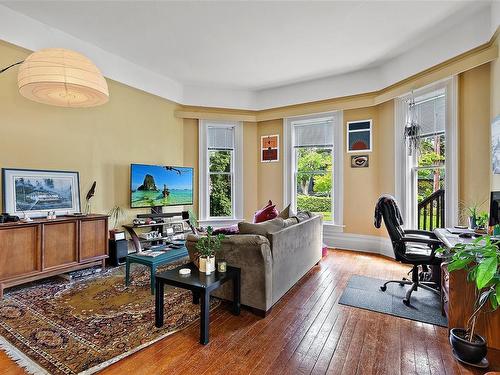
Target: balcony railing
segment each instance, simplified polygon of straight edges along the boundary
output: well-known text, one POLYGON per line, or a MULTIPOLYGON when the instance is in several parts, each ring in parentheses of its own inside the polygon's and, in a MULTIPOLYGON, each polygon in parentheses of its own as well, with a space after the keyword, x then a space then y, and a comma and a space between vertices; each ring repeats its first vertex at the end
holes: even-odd
POLYGON ((444 227, 445 217, 445 191, 446 190, 442 189, 437 190, 418 204, 418 229, 431 231, 435 228, 444 227))

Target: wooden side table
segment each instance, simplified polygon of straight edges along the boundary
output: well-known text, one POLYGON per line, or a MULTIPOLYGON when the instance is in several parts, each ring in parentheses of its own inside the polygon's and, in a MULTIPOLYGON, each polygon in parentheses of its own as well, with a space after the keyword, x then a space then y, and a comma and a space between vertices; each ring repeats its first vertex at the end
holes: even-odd
POLYGON ((155 310, 155 324, 157 328, 162 327, 164 319, 164 284, 185 289, 191 290, 193 294, 193 303, 197 304, 200 303, 200 343, 204 345, 209 342, 209 321, 210 299, 210 292, 216 289, 229 280, 233 280, 233 291, 234 295, 232 309, 233 314, 240 315, 240 287, 241 283, 240 268, 227 266, 227 272, 223 273, 216 271, 208 276, 199 272, 198 268, 192 263, 190 263, 171 270, 157 274, 156 279, 155 310), (187 268, 191 269, 191 275, 180 275, 178 271, 182 268, 187 268))

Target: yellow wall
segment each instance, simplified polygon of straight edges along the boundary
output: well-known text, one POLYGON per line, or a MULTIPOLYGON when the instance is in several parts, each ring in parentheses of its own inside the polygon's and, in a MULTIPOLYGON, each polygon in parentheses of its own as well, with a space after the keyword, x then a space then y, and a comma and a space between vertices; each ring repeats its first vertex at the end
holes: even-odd
MULTIPOLYGON (((162 164, 183 165, 183 135, 182 120, 174 116, 176 104, 108 79, 110 101, 103 106, 85 109, 62 108, 35 103, 24 98, 17 92, 17 69, 13 68, 1 75, 0 94, 0 146, 1 152, 0 167, 66 170, 80 172, 81 195, 83 198, 93 181, 97 181, 97 190, 92 207, 94 212, 106 212, 115 205, 126 208, 129 218, 148 209, 129 209, 129 173, 130 163, 162 164)), ((27 57, 27 51, 6 43, 0 42, 0 66, 6 66, 27 57)))
POLYGON ((198 139, 198 120, 194 119, 183 119, 183 166, 193 167, 195 172, 194 174, 193 205, 192 210, 197 216, 198 210, 198 200, 199 196, 198 183, 199 179, 197 171, 198 171, 198 166, 199 154, 198 150, 199 146, 198 139))
POLYGON ((472 204, 484 202, 480 209, 487 210, 490 190, 490 89, 490 67, 488 63, 463 73, 459 77, 459 190, 460 210, 472 204))
POLYGON ((244 219, 248 221, 252 221, 254 213, 259 205, 258 198, 258 181, 259 177, 258 172, 258 167, 260 162, 258 150, 259 144, 257 140, 258 132, 257 124, 252 122, 243 122, 243 129, 244 139, 243 150, 244 154, 243 161, 243 173, 244 219))
POLYGON ((263 207, 270 199, 280 211, 283 207, 283 149, 283 120, 281 119, 258 122, 258 147, 257 151, 258 155, 258 204, 257 208, 263 207), (260 140, 261 136, 274 135, 279 134, 279 162, 270 162, 262 163, 260 153, 260 140))

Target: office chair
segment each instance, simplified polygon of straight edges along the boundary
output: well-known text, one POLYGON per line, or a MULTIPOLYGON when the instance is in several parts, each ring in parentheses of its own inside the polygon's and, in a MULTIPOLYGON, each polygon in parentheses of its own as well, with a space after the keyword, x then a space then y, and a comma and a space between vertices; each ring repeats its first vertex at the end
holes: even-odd
POLYGON ((380 229, 382 217, 389 234, 396 260, 404 264, 412 265, 411 280, 404 278, 400 280, 391 280, 384 283, 380 288, 384 292, 387 288, 387 284, 392 283, 398 283, 402 286, 407 285, 411 286, 402 302, 409 307, 412 293, 420 287, 439 294, 436 282, 419 281, 419 267, 421 266, 425 268, 430 265, 439 265, 442 259, 435 256, 435 252, 442 244, 436 237, 433 232, 420 230, 405 230, 402 228, 403 222, 399 209, 395 200, 392 196, 386 195, 382 195, 378 201, 375 210, 375 226, 380 229))

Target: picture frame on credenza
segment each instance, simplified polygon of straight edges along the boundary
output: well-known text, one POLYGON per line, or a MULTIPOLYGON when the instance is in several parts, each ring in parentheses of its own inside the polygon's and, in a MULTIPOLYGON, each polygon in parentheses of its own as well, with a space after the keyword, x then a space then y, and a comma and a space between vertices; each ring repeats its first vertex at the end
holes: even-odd
POLYGON ((81 211, 80 198, 79 173, 74 171, 46 170, 2 168, 3 204, 3 210, 9 214, 24 217, 25 215, 31 218, 36 217, 45 217, 49 211, 54 211, 57 216, 79 213, 81 211))

